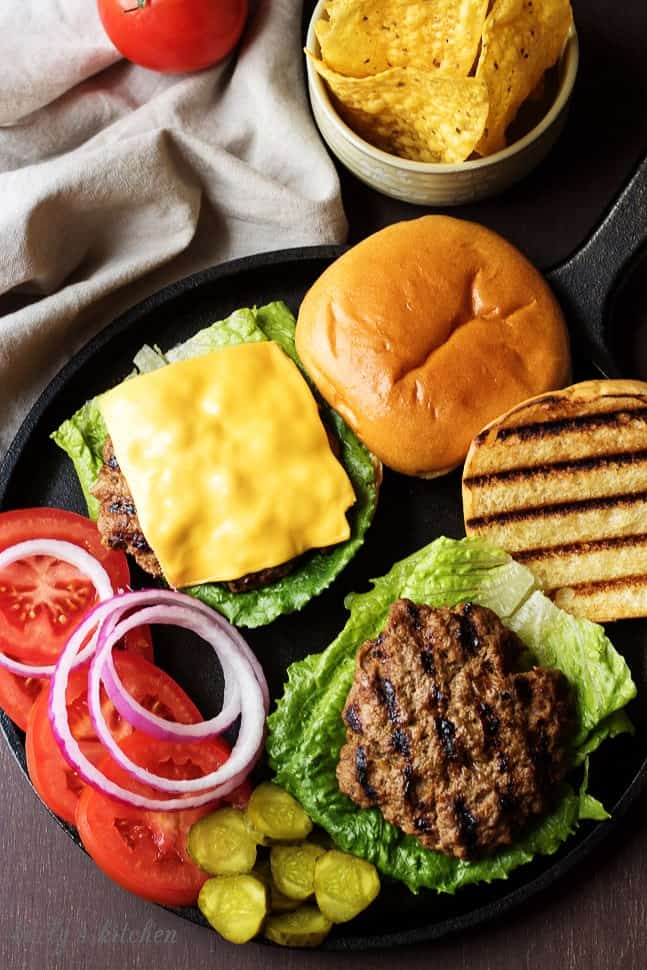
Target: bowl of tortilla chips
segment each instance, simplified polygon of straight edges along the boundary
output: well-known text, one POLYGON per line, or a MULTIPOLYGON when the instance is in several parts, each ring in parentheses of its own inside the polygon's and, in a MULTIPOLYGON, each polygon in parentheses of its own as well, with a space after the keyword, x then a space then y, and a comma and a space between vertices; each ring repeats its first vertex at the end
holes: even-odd
POLYGON ((461 204, 494 195, 521 179, 543 160, 563 128, 578 68, 578 44, 569 0, 319 0, 310 22, 306 48, 308 83, 314 118, 329 149, 357 177, 382 193, 412 203, 445 206, 461 204))

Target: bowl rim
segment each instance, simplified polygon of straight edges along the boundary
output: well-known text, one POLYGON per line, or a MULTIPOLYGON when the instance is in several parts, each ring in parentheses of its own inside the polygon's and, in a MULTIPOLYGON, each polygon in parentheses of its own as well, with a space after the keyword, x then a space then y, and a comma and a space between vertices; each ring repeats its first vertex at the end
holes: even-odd
MULTIPOLYGON (((423 174, 439 174, 475 172, 503 163, 521 153, 544 134, 552 126, 568 103, 572 94, 579 67, 579 41, 574 23, 572 23, 558 62, 561 68, 561 75, 557 94, 550 108, 535 126, 521 138, 497 152, 487 156, 458 163, 430 163, 401 158, 376 147, 362 138, 345 123, 332 104, 325 83, 312 64, 310 59, 305 55, 308 82, 311 102, 315 102, 344 140, 351 143, 358 151, 383 164, 409 172, 423 174)), ((306 38, 306 49, 320 57, 321 52, 315 32, 315 25, 322 15, 329 0, 318 0, 309 22, 306 38)))

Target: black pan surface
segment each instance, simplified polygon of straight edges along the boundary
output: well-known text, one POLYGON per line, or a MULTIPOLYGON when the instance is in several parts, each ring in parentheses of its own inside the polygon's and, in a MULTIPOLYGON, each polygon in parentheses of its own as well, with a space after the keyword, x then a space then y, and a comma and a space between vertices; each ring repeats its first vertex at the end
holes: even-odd
MULTIPOLYGON (((110 325, 75 357, 52 382, 28 416, 0 469, 0 510, 41 505, 59 507, 86 513, 81 491, 68 458, 48 439, 51 432, 88 398, 123 379, 130 370, 133 356, 144 342, 155 343, 165 349, 236 308, 282 298, 295 313, 308 287, 341 251, 331 246, 267 254, 238 260, 204 272, 161 291, 110 325)), ((398 885, 386 885, 376 903, 357 920, 336 928, 324 948, 357 950, 418 943, 474 926, 528 901, 596 851, 603 840, 622 824, 623 815, 647 787, 647 715, 635 701, 630 710, 637 733, 607 742, 594 760, 591 778, 592 790, 614 814, 610 822, 584 824, 556 856, 536 861, 517 870, 508 881, 468 888, 451 897, 422 892, 416 897, 398 885)), ((303 611, 246 634, 263 665, 274 698, 280 697, 288 664, 328 645, 345 622, 344 597, 348 592, 368 589, 368 578, 383 574, 397 560, 440 535, 463 536, 459 472, 430 482, 386 472, 376 517, 361 551, 328 591, 311 602, 303 611)), ((207 650, 188 646, 181 636, 168 636, 163 629, 156 643, 156 659, 190 692, 207 717, 213 712, 219 693, 218 672, 211 668, 207 650)), ((630 664, 642 698, 647 687, 647 621, 632 621, 614 625, 609 633, 630 664)), ((23 735, 4 714, 0 714, 0 727, 20 767, 26 774, 23 735)), ((592 355, 580 352, 576 359, 576 380, 599 375, 592 355)), ((205 925, 197 909, 177 910, 183 918, 205 925)), ((143 575, 134 572, 133 584, 146 585, 143 575)), ((78 846, 75 831, 63 825, 78 846)))

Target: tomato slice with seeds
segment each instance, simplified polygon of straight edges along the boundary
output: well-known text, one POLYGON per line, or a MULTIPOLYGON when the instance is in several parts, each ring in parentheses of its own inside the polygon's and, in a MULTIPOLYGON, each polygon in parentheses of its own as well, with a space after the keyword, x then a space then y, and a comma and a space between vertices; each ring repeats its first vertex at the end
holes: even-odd
MULTIPOLYGON (((96 593, 90 580, 74 567, 51 556, 35 556, 13 563, 0 571, 0 644, 2 649, 14 658, 27 663, 48 664, 56 660, 72 632, 96 602, 96 593)), ((33 539, 53 539, 71 542, 83 548, 98 560, 107 571, 115 591, 128 587, 130 578, 126 557, 122 552, 106 549, 94 522, 84 517, 61 509, 33 508, 0 513, 0 551, 21 542, 33 539)))
MULTIPOLYGON (((28 770, 33 786, 44 803, 54 812, 70 824, 74 824, 75 809, 81 792, 85 786, 74 769, 69 765, 60 750, 52 730, 48 714, 49 691, 45 690, 35 703, 28 721, 25 746, 28 770)), ((115 664, 119 675, 131 696, 146 708, 167 719, 182 723, 198 723, 202 717, 197 707, 170 675, 138 655, 119 651, 115 656, 115 664)), ((67 705, 70 728, 82 751, 93 764, 98 764, 106 753, 94 730, 89 710, 87 695, 88 663, 71 672, 67 693, 67 705)), ((114 737, 120 741, 134 732, 132 728, 120 715, 104 692, 102 709, 114 737)))
MULTIPOLYGON (((186 847, 189 827, 217 806, 218 802, 185 811, 153 812, 128 806, 87 787, 79 799, 76 815, 76 824, 84 846, 95 862, 107 875, 122 887, 148 900, 170 906, 187 906, 195 903, 200 889, 209 876, 189 858, 186 847)), ((136 732, 121 743, 122 748, 138 765, 171 778, 197 777, 214 770, 228 758, 229 750, 224 742, 214 739, 186 744, 157 741, 136 732)), ((100 765, 107 777, 130 790, 158 798, 163 796, 153 789, 136 781, 108 756, 100 765)))

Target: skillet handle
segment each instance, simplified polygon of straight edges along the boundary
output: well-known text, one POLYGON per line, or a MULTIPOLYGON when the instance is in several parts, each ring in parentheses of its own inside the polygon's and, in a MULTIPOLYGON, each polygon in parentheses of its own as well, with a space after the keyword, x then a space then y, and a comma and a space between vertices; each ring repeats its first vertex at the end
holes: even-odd
POLYGON ((563 263, 546 274, 575 330, 575 337, 580 339, 596 365, 606 377, 621 377, 618 365, 608 347, 605 331, 605 307, 620 273, 647 240, 647 157, 644 157, 630 181, 586 243, 563 263))

